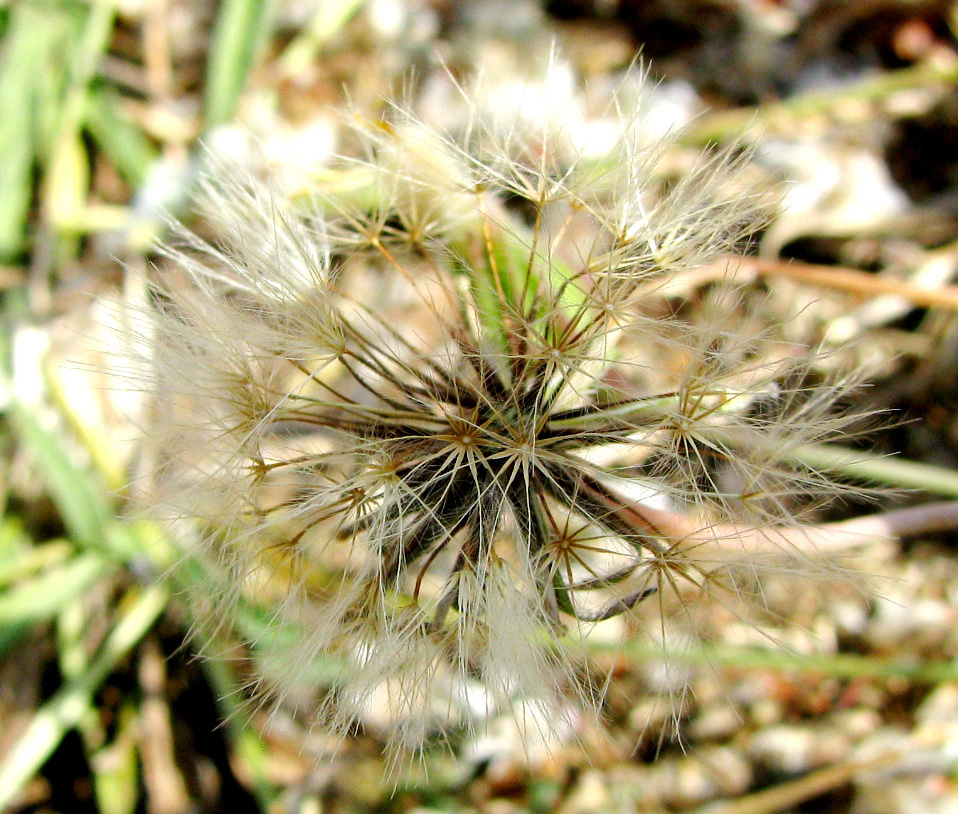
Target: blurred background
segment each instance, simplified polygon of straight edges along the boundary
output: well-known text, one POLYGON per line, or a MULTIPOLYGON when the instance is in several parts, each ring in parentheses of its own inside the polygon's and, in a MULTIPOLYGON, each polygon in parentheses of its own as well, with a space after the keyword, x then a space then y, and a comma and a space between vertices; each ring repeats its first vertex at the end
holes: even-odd
MULTIPOLYGON (((784 577, 765 586, 763 616, 747 625, 716 611, 703 646, 677 647, 673 662, 642 645, 611 651, 598 639, 590 657, 611 674, 602 733, 586 728, 566 743, 522 744, 504 720, 389 772, 374 725, 336 744, 292 714, 267 718, 243 705, 251 655, 243 645, 268 618, 268 608, 251 608, 243 637, 220 629, 212 642, 187 636, 201 623, 177 597, 204 575, 182 566, 166 534, 129 505, 129 486, 142 470, 137 417, 143 395, 129 388, 111 350, 135 333, 124 306, 140 303, 170 216, 190 221, 191 189, 212 158, 236 160, 305 189, 350 142, 341 110, 374 116, 386 99, 405 98, 425 120, 447 128, 468 113, 449 88, 482 73, 480 108, 551 117, 562 127, 599 132, 610 93, 635 103, 649 132, 672 136, 660 171, 676 178, 706 151, 739 145, 753 149, 756 172, 783 189, 782 206, 737 267, 747 284, 763 288, 788 340, 835 350, 827 358, 838 370, 870 370, 863 406, 892 417, 847 446, 857 454, 821 449, 822 462, 888 492, 878 502, 830 504, 823 520, 958 495, 958 3, 928 0, 225 0, 9 0, 0 4, 0 743, 0 809, 21 812, 304 812, 631 812, 947 814, 958 810, 958 536, 946 533, 872 547, 848 564, 862 579, 804 584, 784 577)), ((715 269, 675 281, 667 295, 694 314, 715 269)))

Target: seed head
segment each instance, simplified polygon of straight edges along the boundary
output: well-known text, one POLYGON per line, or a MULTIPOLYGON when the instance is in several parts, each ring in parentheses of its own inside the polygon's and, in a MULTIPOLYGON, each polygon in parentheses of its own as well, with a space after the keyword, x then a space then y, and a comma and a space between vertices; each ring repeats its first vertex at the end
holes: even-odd
POLYGON ((361 720, 386 722, 392 743, 420 742, 425 733, 469 720, 466 690, 480 686, 487 710, 548 709, 552 720, 569 717, 570 703, 597 707, 596 683, 562 644, 598 622, 631 613, 643 599, 685 583, 701 588, 737 557, 698 556, 694 538, 667 520, 680 514, 696 529, 783 521, 831 487, 825 478, 788 458, 791 446, 834 434, 842 425, 829 417, 840 387, 811 388, 805 360, 772 341, 742 293, 719 283, 699 314, 665 311, 658 290, 737 244, 764 223, 769 196, 751 183, 746 160, 725 153, 705 158, 668 185, 656 167, 664 146, 645 143, 633 120, 620 120, 621 137, 612 154, 595 154, 563 133, 530 122, 485 127, 477 117, 455 134, 436 132, 399 106, 382 119, 355 127, 364 151, 294 192, 269 187, 233 167, 213 166, 198 201, 215 236, 211 243, 182 228, 179 247, 165 251, 175 271, 156 287, 154 349, 160 447, 159 501, 188 519, 208 561, 219 563, 223 609, 251 601, 271 608, 271 620, 254 640, 268 695, 309 705, 320 721, 344 732, 361 720))

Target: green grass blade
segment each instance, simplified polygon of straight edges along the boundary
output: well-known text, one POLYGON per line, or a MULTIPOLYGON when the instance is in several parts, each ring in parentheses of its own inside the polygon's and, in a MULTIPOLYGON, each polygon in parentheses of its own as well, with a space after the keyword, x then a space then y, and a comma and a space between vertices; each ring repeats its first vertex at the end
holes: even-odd
POLYGON ((113 740, 92 754, 90 759, 96 803, 100 814, 133 814, 138 810, 140 774, 137 746, 140 717, 134 703, 123 705, 119 712, 117 732, 113 740))
POLYGON ((133 189, 137 189, 144 183, 149 169, 158 156, 158 151, 140 128, 122 114, 119 109, 117 95, 96 87, 91 93, 87 113, 87 129, 98 146, 114 165, 121 176, 133 189))
POLYGON ((665 649, 645 641, 635 640, 619 645, 589 641, 585 644, 589 649, 610 652, 621 652, 637 662, 664 660, 674 663, 713 668, 717 666, 742 670, 771 670, 804 674, 815 673, 843 679, 901 679, 929 684, 958 681, 958 664, 951 660, 926 661, 888 658, 851 653, 809 654, 794 653, 782 648, 764 648, 718 644, 680 649, 665 649))
POLYGON ((252 780, 253 789, 260 811, 265 812, 272 810, 279 796, 279 790, 269 778, 269 749, 259 736, 245 721, 248 713, 240 699, 245 698, 242 686, 231 663, 225 659, 208 659, 201 663, 204 673, 215 695, 221 718, 238 757, 243 763, 252 780))
POLYGON ((0 193, 0 259, 6 262, 14 261, 23 248, 32 193, 33 171, 38 149, 35 141, 37 134, 37 77, 59 33, 41 11, 25 3, 13 7, 4 41, 3 58, 0 62, 0 108, 5 112, 0 119, 0 193))
POLYGON ((134 588, 135 599, 114 627, 84 672, 59 690, 53 697, 36 712, 26 730, 0 765, 0 811, 8 806, 25 783, 31 779, 50 756, 66 733, 74 727, 93 702, 94 695, 118 662, 132 650, 158 619, 169 601, 169 591, 164 585, 155 585, 143 591, 134 588))
POLYGON ((919 489, 929 493, 958 499, 958 472, 929 464, 905 460, 899 458, 847 449, 832 444, 815 444, 803 446, 791 452, 792 456, 806 465, 845 475, 866 482, 908 489, 919 489))
POLYGON ((116 567, 95 553, 79 555, 66 564, 52 569, 41 576, 23 583, 13 590, 0 594, 0 658, 20 642, 32 627, 53 617, 65 606, 112 572, 116 567))
POLYGON ((10 415, 15 432, 19 438, 32 453, 71 538, 82 545, 102 545, 106 528, 110 521, 112 514, 109 507, 90 477, 70 460, 63 447, 62 441, 44 427, 33 413, 25 406, 15 401, 11 404, 10 415))
POLYGON ((75 557, 70 561, 35 578, 21 583, 17 588, 0 595, 0 626, 29 622, 34 623, 51 618, 76 596, 88 589, 97 581, 110 573, 116 566, 94 552, 88 552, 75 557))
POLYGON ((280 57, 278 63, 282 73, 287 76, 296 76, 308 68, 316 58, 323 46, 337 34, 358 12, 366 0, 321 0, 309 24, 289 45, 280 57))
POLYGON ((68 86, 62 107, 58 142, 69 141, 77 138, 84 120, 90 87, 100 60, 108 47, 116 15, 116 0, 92 0, 71 56, 68 86))
POLYGON ((0 590, 50 565, 62 562, 74 552, 73 546, 63 540, 53 541, 43 546, 35 548, 18 518, 7 517, 0 520, 0 590))
POLYGON ((204 123, 207 130, 230 121, 260 46, 269 35, 269 2, 265 0, 223 0, 213 31, 208 60, 204 123))

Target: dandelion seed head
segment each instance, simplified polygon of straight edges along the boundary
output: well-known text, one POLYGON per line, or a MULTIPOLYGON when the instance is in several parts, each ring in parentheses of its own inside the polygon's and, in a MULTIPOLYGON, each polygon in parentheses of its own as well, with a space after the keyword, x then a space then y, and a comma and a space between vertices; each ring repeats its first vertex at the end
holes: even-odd
POLYGON ((525 710, 552 710, 558 726, 570 727, 570 708, 598 709, 602 681, 563 643, 610 619, 632 615, 649 596, 717 585, 723 559, 696 560, 701 535, 743 517, 754 523, 785 522, 806 497, 835 492, 827 478, 783 455, 790 447, 831 436, 844 426, 830 411, 843 389, 802 384, 803 360, 776 355, 741 296, 731 294, 703 321, 650 308, 657 286, 733 247, 765 222, 769 196, 750 187, 747 159, 727 153, 708 156, 668 184, 655 172, 664 144, 646 142, 628 117, 615 112, 620 139, 609 156, 590 151, 551 121, 474 117, 453 132, 435 131, 399 104, 378 121, 353 123, 357 154, 342 159, 305 191, 282 190, 247 176, 234 166, 217 166, 202 187, 200 205, 217 237, 209 242, 182 228, 167 256, 172 275, 156 286, 153 349, 159 455, 157 501, 192 523, 199 556, 219 576, 226 618, 265 606, 266 630, 243 632, 263 669, 257 692, 310 707, 315 723, 347 734, 362 722, 404 747, 475 724, 461 687, 479 681, 491 711, 512 711, 521 729, 525 710))

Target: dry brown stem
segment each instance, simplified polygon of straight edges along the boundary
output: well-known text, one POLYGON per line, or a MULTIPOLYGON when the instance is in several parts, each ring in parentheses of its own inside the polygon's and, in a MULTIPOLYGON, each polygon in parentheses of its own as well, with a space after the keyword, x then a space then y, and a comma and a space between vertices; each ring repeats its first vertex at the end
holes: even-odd
POLYGON ((841 554, 870 544, 958 528, 958 501, 944 501, 864 516, 834 523, 789 527, 751 527, 732 524, 718 524, 700 527, 681 514, 633 504, 628 507, 628 512, 634 515, 636 523, 644 529, 652 527, 683 548, 695 548, 698 557, 711 553, 722 557, 765 556, 772 554, 841 554))

